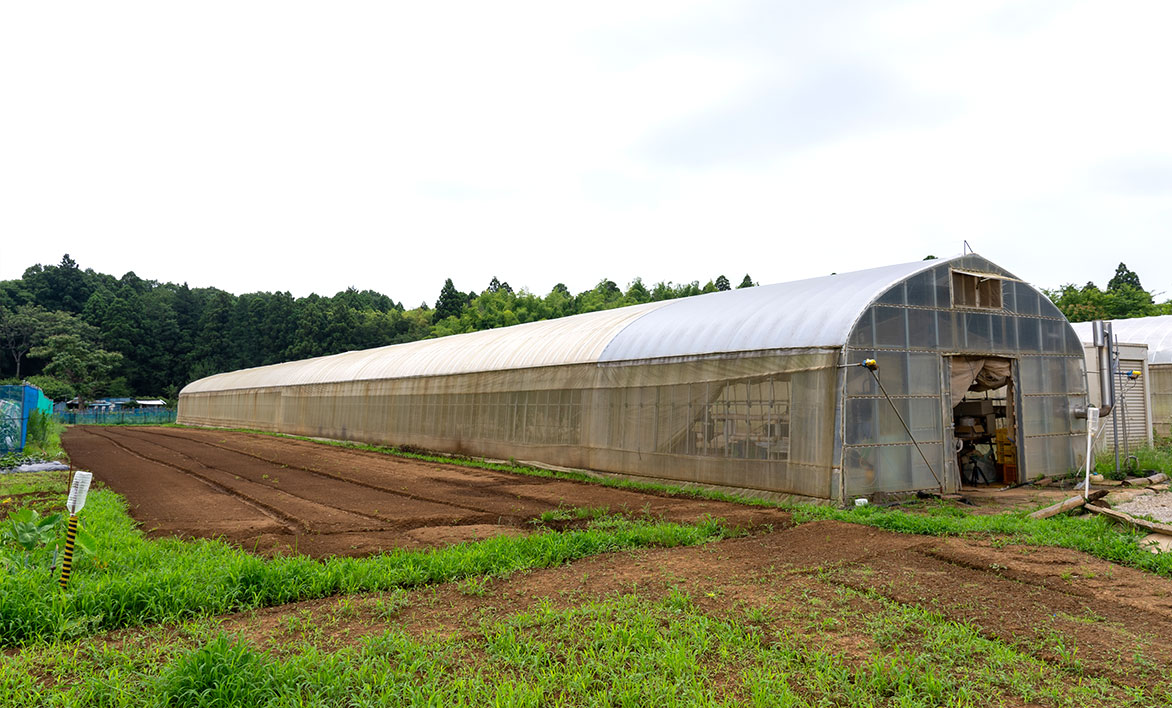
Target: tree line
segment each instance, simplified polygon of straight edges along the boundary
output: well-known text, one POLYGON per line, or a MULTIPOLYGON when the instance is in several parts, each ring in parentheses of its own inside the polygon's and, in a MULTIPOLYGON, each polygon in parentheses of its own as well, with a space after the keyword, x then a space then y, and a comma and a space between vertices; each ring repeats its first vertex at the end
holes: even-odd
MULTIPOLYGON (((638 277, 624 288, 605 278, 591 289, 574 294, 560 282, 544 297, 493 278, 482 291, 461 291, 447 278, 435 302, 408 309, 385 294, 351 288, 329 297, 314 294, 296 299, 289 292, 234 294, 215 288, 197 288, 143 279, 131 272, 119 277, 83 269, 66 254, 57 265, 33 265, 19 279, 0 282, 0 382, 31 381, 57 401, 78 396, 87 400, 100 396, 163 396, 173 401, 184 384, 215 373, 350 351, 731 289, 733 285, 723 274, 705 284, 661 282, 648 286, 638 277)), ((1154 295, 1143 288, 1137 275, 1121 263, 1104 290, 1091 283, 1044 291, 1072 322, 1172 314, 1172 300, 1157 304, 1154 295)), ((756 285, 746 274, 737 289, 756 285)))
MULTIPOLYGON (((483 291, 462 292, 447 278, 435 302, 408 309, 385 294, 351 288, 329 297, 314 294, 296 299, 289 292, 234 294, 215 288, 197 288, 143 279, 131 271, 119 278, 80 267, 67 253, 57 265, 32 265, 19 279, 0 282, 0 384, 29 380, 56 401, 78 396, 88 401, 99 396, 162 396, 173 401, 184 384, 215 373, 607 309, 731 289, 732 283, 722 275, 704 284, 660 282, 648 287, 638 277, 624 289, 604 278, 594 288, 575 294, 560 283, 543 297, 493 278, 483 291)), ((736 288, 756 285, 747 274, 736 288)))

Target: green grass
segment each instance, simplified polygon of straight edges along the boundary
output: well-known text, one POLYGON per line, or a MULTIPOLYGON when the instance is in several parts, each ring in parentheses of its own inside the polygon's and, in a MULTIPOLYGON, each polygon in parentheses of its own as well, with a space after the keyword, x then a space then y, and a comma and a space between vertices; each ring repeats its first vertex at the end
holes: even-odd
POLYGON ((1172 473, 1172 440, 1162 439, 1154 445, 1145 445, 1130 449, 1130 454, 1137 458, 1133 468, 1128 462, 1126 452, 1121 446, 1119 453, 1120 472, 1116 475, 1115 468, 1115 455, 1113 450, 1104 450, 1095 454, 1095 471, 1110 479, 1124 479, 1129 469, 1139 476, 1145 470, 1153 470, 1157 472, 1172 473))
POLYGON ((860 608, 837 602, 831 611, 869 650, 849 657, 833 645, 833 633, 800 630, 800 617, 762 625, 734 613, 706 610, 681 591, 659 598, 628 594, 558 606, 544 600, 516 613, 486 615, 472 631, 443 636, 414 636, 376 617, 367 637, 339 649, 295 637, 251 642, 219 630, 214 620, 188 625, 173 633, 154 632, 119 643, 63 643, 25 650, 0 667, 0 691, 12 706, 595 706, 891 706, 908 707, 1021 705, 1026 702, 1066 706, 1166 706, 1172 695, 1166 688, 1153 693, 1116 686, 1104 679, 1086 675, 1076 661, 1045 661, 1009 643, 984 637, 974 628, 927 611, 844 590, 844 601, 856 596, 871 600, 860 608))
POLYGON ((9 570, 0 589, 0 645, 9 646, 81 636, 112 629, 234 611, 338 594, 393 589, 480 576, 499 576, 523 569, 553 566, 598 553, 639 547, 696 544, 719 538, 729 533, 715 520, 691 526, 605 516, 588 523, 585 528, 562 533, 544 532, 525 537, 501 537, 432 550, 402 550, 367 558, 330 558, 321 562, 298 556, 265 560, 217 540, 146 539, 127 515, 123 500, 109 490, 93 490, 81 515, 96 544, 95 556, 78 559, 67 591, 59 590, 47 550, 35 557, 32 569, 9 570))
POLYGON ((25 456, 49 460, 63 459, 67 457, 61 445, 60 436, 64 429, 63 425, 49 416, 44 415, 35 410, 30 416, 29 425, 25 448, 23 452, 25 456))

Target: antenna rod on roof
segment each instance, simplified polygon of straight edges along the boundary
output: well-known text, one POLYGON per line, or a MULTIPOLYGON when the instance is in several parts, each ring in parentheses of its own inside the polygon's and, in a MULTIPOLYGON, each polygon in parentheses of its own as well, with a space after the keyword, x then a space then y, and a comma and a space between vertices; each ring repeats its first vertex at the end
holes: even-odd
POLYGON ((963 255, 971 254, 975 252, 969 244, 967 240, 963 240, 963 255))

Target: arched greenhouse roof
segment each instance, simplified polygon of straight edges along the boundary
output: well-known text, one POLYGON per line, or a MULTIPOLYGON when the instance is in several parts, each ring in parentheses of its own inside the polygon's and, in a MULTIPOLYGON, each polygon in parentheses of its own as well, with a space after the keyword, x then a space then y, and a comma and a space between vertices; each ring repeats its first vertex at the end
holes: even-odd
MULTIPOLYGON (((1148 346, 1148 364, 1165 364, 1172 363, 1172 314, 1148 317, 1116 320, 1111 321, 1114 335, 1119 343, 1144 344, 1148 346)), ((1071 325, 1084 343, 1093 343, 1092 322, 1080 322, 1071 325)))
POLYGON ((1013 277, 984 258, 969 255, 946 260, 920 261, 778 284, 706 294, 500 328, 218 374, 190 383, 182 394, 276 386, 290 386, 345 381, 391 379, 568 365, 699 356, 727 353, 804 348, 843 347, 860 315, 889 289, 916 274, 945 264, 1013 277))

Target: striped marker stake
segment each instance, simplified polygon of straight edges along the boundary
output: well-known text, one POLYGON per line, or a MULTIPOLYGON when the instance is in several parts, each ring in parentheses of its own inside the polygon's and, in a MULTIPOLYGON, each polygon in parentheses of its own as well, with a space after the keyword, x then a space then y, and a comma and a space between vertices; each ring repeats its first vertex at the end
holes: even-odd
POLYGON ((71 573, 71 568, 74 546, 78 525, 78 519, 77 514, 84 505, 92 477, 91 472, 79 471, 75 473, 72 485, 67 499, 66 506, 70 514, 67 525, 66 543, 63 556, 62 571, 59 583, 63 589, 67 586, 71 573))

